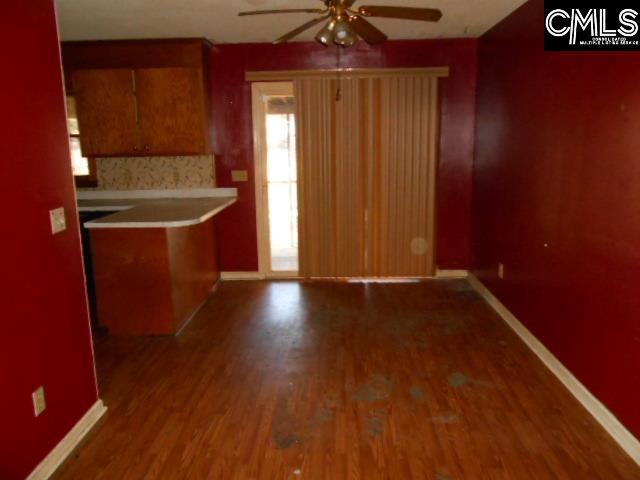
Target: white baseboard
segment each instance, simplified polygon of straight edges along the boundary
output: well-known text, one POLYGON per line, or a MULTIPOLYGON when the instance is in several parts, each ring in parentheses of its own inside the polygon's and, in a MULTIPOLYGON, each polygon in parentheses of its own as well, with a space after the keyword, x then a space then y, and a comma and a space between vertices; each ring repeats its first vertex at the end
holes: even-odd
MULTIPOLYGON (((266 278, 258 272, 220 272, 220 279, 224 281, 245 280, 263 280, 266 278)), ((470 275, 468 270, 437 270, 435 278, 443 279, 454 278, 466 278, 470 275)), ((288 275, 283 278, 290 278, 288 275)))
POLYGON ((468 280, 473 287, 494 309, 538 357, 603 427, 610 435, 635 462, 640 466, 640 441, 630 432, 624 426, 560 361, 507 309, 475 275, 469 274, 468 280))
POLYGON ((263 280, 265 277, 258 272, 221 272, 221 280, 226 281, 236 281, 257 280, 263 280))
POLYGON ((107 410, 102 401, 99 398, 94 404, 76 424, 33 471, 27 478, 27 480, 47 480, 65 460, 93 427, 107 410))
MULTIPOLYGON (((266 277, 258 272, 221 272, 221 280, 228 281, 264 280, 266 277)), ((437 270, 435 278, 440 279, 452 279, 467 278, 469 274, 468 270, 437 270)), ((284 275, 283 278, 298 278, 288 275, 284 275)), ((430 277, 414 277, 418 279, 426 279, 430 277)), ((359 278, 355 281, 359 281, 366 280, 359 278)), ((327 280, 335 280, 335 278, 331 278, 327 280)), ((373 279, 377 281, 381 279, 373 279)), ((278 278, 276 275, 274 278, 278 278)))
POLYGON ((468 270, 443 270, 437 269, 435 278, 440 279, 449 279, 468 278, 469 274, 468 270))

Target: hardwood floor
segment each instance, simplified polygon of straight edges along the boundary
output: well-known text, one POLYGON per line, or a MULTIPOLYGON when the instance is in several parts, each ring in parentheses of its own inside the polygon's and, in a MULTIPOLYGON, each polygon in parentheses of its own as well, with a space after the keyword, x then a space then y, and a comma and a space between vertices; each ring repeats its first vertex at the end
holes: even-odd
POLYGON ((225 282, 178 338, 107 338, 97 341, 96 351, 101 394, 110 411, 56 475, 56 479, 431 479, 435 480, 518 479, 639 479, 640 470, 464 280, 403 284, 225 282))

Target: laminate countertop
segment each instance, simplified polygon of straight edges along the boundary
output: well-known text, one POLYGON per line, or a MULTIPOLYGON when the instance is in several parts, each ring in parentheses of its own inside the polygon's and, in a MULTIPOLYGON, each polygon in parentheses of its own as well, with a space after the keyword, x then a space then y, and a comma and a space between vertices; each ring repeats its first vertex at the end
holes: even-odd
POLYGON ((237 201, 237 197, 224 192, 227 196, 209 196, 203 195, 195 197, 182 196, 174 198, 166 197, 171 193, 165 193, 163 197, 139 197, 125 198, 121 195, 117 198, 104 198, 104 194, 99 198, 87 198, 79 195, 78 202, 78 210, 82 212, 115 211, 115 213, 85 223, 84 226, 89 229, 108 228, 171 228, 191 226, 205 222, 237 201))

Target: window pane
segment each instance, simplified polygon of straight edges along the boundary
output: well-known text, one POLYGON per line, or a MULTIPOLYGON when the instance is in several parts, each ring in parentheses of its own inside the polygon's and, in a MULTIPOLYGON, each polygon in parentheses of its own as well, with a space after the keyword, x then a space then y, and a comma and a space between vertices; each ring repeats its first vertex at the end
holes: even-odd
POLYGON ((74 96, 67 96, 67 101, 68 127, 70 135, 79 135, 79 128, 76 110, 76 105, 74 96))
POLYGON ((267 124, 268 174, 269 181, 295 181, 296 174, 295 143, 295 121, 293 115, 272 114, 268 114, 266 120, 267 124))
POLYGON ((268 100, 266 121, 267 171, 269 210, 270 246, 271 250, 271 271, 276 272, 296 272, 298 268, 298 220, 296 170, 296 146, 294 104, 292 97, 273 97, 268 100))
POLYGON ((89 164, 88 159, 82 156, 80 144, 80 140, 77 138, 70 138, 70 144, 72 163, 72 168, 74 176, 86 176, 90 174, 89 168, 89 164))

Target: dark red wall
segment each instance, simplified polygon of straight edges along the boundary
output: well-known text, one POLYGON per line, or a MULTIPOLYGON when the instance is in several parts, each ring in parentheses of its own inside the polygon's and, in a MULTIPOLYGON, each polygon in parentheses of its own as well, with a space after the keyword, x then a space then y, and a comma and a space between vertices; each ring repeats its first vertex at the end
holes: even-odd
POLYGON ((640 436, 640 215, 640 54, 548 53, 543 52, 543 0, 533 0, 523 6, 481 39, 479 53, 478 110, 473 209, 475 272, 506 305, 631 431, 640 436), (497 263, 505 262, 505 280, 497 279, 497 263))
POLYGON ((53 0, 7 0, 2 3, 0 21, 3 73, 0 77, 0 133, 0 194, 2 265, 0 332, 0 479, 24 479, 84 414, 97 399, 74 191, 66 126, 58 42, 53 0), (55 236, 51 236, 48 210, 64 205, 67 211, 68 231, 55 236), (47 410, 38 418, 34 417, 30 394, 41 384, 46 388, 47 410))
MULTIPOLYGON (((298 69, 328 69, 336 67, 336 51, 314 43, 294 43, 285 45, 257 44, 218 45, 213 50, 212 63, 213 112, 217 161, 218 186, 239 187, 240 201, 219 216, 221 270, 226 271, 254 271, 258 270, 255 207, 255 189, 253 181, 253 150, 250 84, 244 80, 246 71, 298 69), (250 172, 250 183, 231 183, 231 170, 245 169, 250 172)), ((391 41, 377 47, 370 47, 363 43, 344 51, 342 66, 357 68, 384 68, 450 66, 450 78, 442 80, 441 94, 442 104, 441 151, 439 173, 438 241, 437 254, 439 267, 451 269, 468 267, 470 262, 470 220, 476 73, 476 40, 427 40, 423 41, 391 41)))

